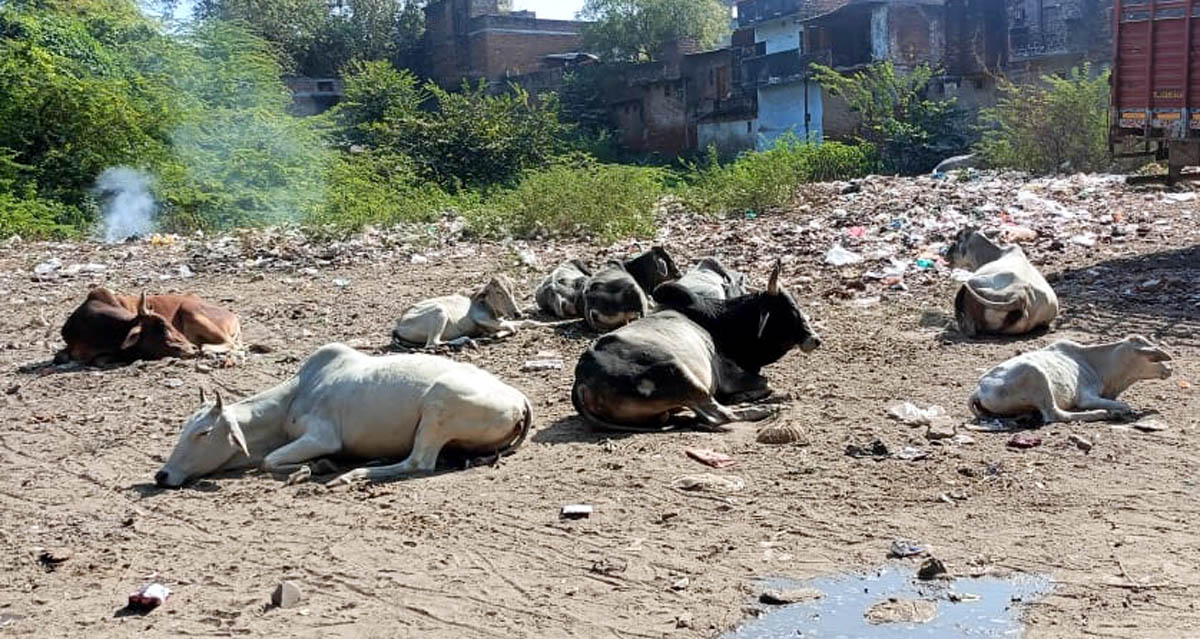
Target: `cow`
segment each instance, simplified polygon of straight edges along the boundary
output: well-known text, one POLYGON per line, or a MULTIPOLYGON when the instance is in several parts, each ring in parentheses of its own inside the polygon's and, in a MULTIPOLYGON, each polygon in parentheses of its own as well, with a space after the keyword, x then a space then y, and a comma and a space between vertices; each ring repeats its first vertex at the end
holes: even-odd
POLYGON ((690 306, 656 312, 595 340, 577 363, 572 394, 573 405, 584 420, 603 429, 641 431, 662 429, 674 413, 688 408, 699 418, 698 425, 717 431, 729 422, 762 420, 776 411, 768 406, 728 407, 734 404, 764 399, 773 392, 759 372, 798 345, 805 354, 819 347, 821 340, 790 293, 779 284, 781 265, 776 263, 767 290, 723 301, 695 298, 690 306))
POLYGON ((519 319, 522 315, 514 298, 512 282, 505 276, 499 274, 471 296, 451 295, 424 300, 413 305, 396 321, 392 334, 394 341, 404 344, 424 345, 427 349, 444 344, 453 346, 474 345, 474 337, 506 337, 525 327, 542 326, 557 326, 558 324, 519 319), (515 322, 507 318, 519 318, 515 322))
POLYGON ((646 315, 651 309, 648 294, 662 284, 679 278, 680 274, 673 260, 662 246, 656 246, 634 257, 624 261, 611 260, 583 283, 581 295, 584 319, 591 328, 601 332, 615 329, 646 315))
POLYGON ((1167 363, 1173 358, 1142 335, 1131 335, 1119 341, 1088 346, 1066 340, 1058 341, 1042 349, 1018 355, 993 368, 982 376, 968 400, 969 409, 978 417, 991 416, 1009 417, 1037 414, 1045 423, 1073 421, 1097 421, 1131 416, 1133 409, 1115 398, 1136 381, 1169 378, 1173 371, 1167 363))
POLYGON ((68 317, 60 332, 67 346, 55 355, 55 361, 61 363, 72 361, 87 363, 115 360, 158 359, 166 357, 188 357, 200 350, 210 352, 227 352, 238 347, 241 333, 240 322, 236 315, 192 295, 167 295, 147 296, 144 291, 140 297, 117 295, 102 286, 90 291, 84 302, 68 317))
POLYGON ((580 259, 572 259, 556 267, 539 285, 535 291, 535 300, 541 310, 555 317, 562 319, 578 318, 582 316, 582 304, 581 296, 584 285, 592 270, 580 259))
POLYGON ((679 304, 679 298, 687 298, 692 295, 712 300, 723 300, 743 296, 748 292, 743 274, 727 269, 717 258, 707 257, 700 260, 696 267, 690 270, 676 281, 664 283, 653 291, 653 298, 660 303, 679 304))
POLYGON ((1021 335, 1049 325, 1057 316, 1059 308, 1057 295, 1042 275, 1030 262, 1021 248, 1017 245, 999 246, 973 227, 961 230, 946 252, 946 259, 953 266, 974 271, 971 277, 960 286, 955 299, 955 315, 960 330, 964 335, 971 336, 988 333, 1010 335, 1021 335))
POLYGON ((270 473, 288 476, 289 482, 300 481, 313 474, 308 462, 334 455, 366 459, 403 458, 399 464, 359 468, 339 476, 338 482, 379 481, 435 469, 439 453, 448 445, 470 454, 502 457, 516 450, 528 435, 533 418, 530 402, 522 393, 478 367, 427 354, 366 355, 338 342, 316 349, 292 378, 242 401, 226 405, 218 392, 210 406, 201 391, 202 406, 186 420, 175 448, 153 479, 160 487, 179 487, 189 480, 221 471, 256 467, 270 473))

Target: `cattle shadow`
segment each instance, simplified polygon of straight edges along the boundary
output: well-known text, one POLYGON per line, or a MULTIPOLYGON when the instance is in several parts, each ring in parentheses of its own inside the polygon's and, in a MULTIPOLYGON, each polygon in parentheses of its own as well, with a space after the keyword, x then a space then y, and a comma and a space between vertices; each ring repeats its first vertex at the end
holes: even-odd
POLYGON ((1152 338, 1168 337, 1177 345, 1200 346, 1200 298, 1196 284, 1200 279, 1200 245, 1192 247, 1116 258, 1052 274, 1051 283, 1060 299, 1061 309, 1058 324, 1062 328, 1105 337, 1114 341, 1136 332, 1152 338))
POLYGON ((126 605, 114 612, 113 619, 129 617, 145 617, 157 608, 141 606, 126 605))
POLYGON ((534 433, 530 438, 532 442, 551 445, 576 443, 589 444, 601 444, 607 441, 621 440, 636 436, 693 432, 698 433, 712 433, 712 429, 703 425, 697 417, 688 413, 673 415, 663 428, 639 430, 610 430, 596 427, 577 414, 561 418, 534 433))

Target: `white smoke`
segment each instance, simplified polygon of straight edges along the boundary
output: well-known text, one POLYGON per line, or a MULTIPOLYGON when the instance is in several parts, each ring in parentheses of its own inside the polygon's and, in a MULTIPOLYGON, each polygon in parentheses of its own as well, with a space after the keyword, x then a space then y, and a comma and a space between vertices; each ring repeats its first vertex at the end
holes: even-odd
POLYGON ((102 202, 104 225, 104 240, 109 243, 120 242, 132 236, 145 236, 153 229, 153 218, 156 207, 154 198, 151 192, 152 176, 129 167, 120 166, 106 169, 97 179, 96 190, 102 202))

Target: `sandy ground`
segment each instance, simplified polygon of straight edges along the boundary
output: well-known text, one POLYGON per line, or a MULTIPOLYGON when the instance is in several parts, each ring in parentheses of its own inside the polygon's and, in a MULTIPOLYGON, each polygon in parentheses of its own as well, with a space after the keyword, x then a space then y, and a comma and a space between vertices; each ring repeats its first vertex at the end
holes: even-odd
MULTIPOLYGON (((880 303, 864 307, 819 294, 841 284, 840 273, 802 254, 789 261, 788 278, 821 330, 825 345, 810 355, 792 354, 766 372, 777 390, 794 395, 780 420, 801 430, 807 441, 781 448, 755 443, 755 427, 741 424, 734 432, 619 435, 591 432, 575 418, 568 396, 574 362, 591 337, 578 329, 528 331, 504 342, 449 355, 480 364, 531 396, 537 420, 530 441, 503 464, 353 489, 328 490, 320 481, 291 487, 257 473, 206 479, 179 490, 158 490, 151 480, 205 386, 241 398, 285 379, 313 349, 332 340, 383 353, 394 317, 416 299, 474 286, 500 269, 517 277, 527 304, 539 275, 501 246, 466 244, 419 265, 405 260, 347 260, 323 265, 319 274, 197 266, 195 278, 147 282, 150 265, 158 272, 190 259, 179 250, 139 245, 135 258, 122 263, 123 246, 20 244, 0 250, 4 312, 0 314, 0 522, 0 634, 48 637, 155 636, 440 637, 716 637, 750 615, 762 576, 806 577, 879 566, 894 539, 922 540, 957 574, 1012 569, 1047 574, 1057 583, 1053 594, 1025 609, 1029 637, 1184 637, 1200 628, 1200 455, 1199 249, 1190 233, 1159 233, 1085 250, 1032 253, 1057 287, 1065 311, 1052 332, 1027 339, 964 341, 936 324, 949 309, 955 284, 948 278, 910 278, 909 293, 885 293, 880 303), (1099 423, 1043 427, 1043 446, 1025 451, 1006 448, 1007 434, 971 433, 975 444, 938 446, 886 416, 886 407, 899 400, 941 404, 960 422, 968 418, 964 399, 982 371, 1009 356, 1063 338, 1101 342, 1135 331, 1160 340, 1177 358, 1173 379, 1140 383, 1122 397, 1138 408, 1158 410, 1169 429, 1150 434, 1099 423), (40 366, 59 346, 58 328, 91 281, 126 291, 194 291, 240 312, 248 342, 271 348, 228 370, 173 360, 61 372, 40 366), (110 264, 107 273, 51 282, 31 282, 31 267, 50 257, 110 264), (911 445, 931 450, 924 461, 852 459, 844 447, 879 438, 895 449, 911 445), (174 589, 166 605, 143 617, 121 611, 128 593, 154 579, 174 589), (673 480, 705 472, 740 477, 746 487, 732 494, 679 491, 673 480), (272 609, 264 605, 281 579, 296 579, 306 595, 297 608, 272 609), (714 448, 738 459, 733 469, 711 470, 684 456, 686 447, 714 448), (538 351, 556 351, 567 363, 561 371, 521 372, 538 351), (596 507, 590 520, 560 521, 559 508, 574 502, 596 507), (1088 455, 1067 440, 1074 433, 1095 443, 1088 455), (67 559, 52 565, 38 559, 44 548, 67 559), (1149 293, 1139 283, 1161 280, 1149 293)), ((762 286, 772 254, 748 244, 752 281, 762 286)), ((542 262, 597 248, 533 244, 542 262)), ((708 242, 676 249, 680 263, 691 262, 708 242)), ((1194 205, 1143 212, 1164 218, 1194 205)), ((766 218, 738 223, 750 236, 766 218)), ((740 232, 720 240, 727 246, 743 244, 740 232)), ((805 223, 804 210, 779 217, 805 223)))

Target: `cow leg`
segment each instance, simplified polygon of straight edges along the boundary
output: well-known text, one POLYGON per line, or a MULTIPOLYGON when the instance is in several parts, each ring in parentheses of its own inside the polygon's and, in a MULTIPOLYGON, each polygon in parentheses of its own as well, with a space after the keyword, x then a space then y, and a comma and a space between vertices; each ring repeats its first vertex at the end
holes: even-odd
POLYGON ((192 342, 200 347, 201 352, 222 353, 230 352, 234 346, 231 336, 226 335, 211 319, 202 315, 187 315, 184 319, 185 324, 183 328, 184 335, 192 342))
POLYGON ((329 429, 312 424, 304 436, 277 449, 265 457, 261 464, 262 470, 276 474, 289 474, 288 483, 296 483, 304 480, 311 476, 313 470, 305 463, 315 459, 336 453, 341 449, 340 439, 329 429))
POLYGON ((430 411, 423 414, 415 432, 413 447, 408 457, 400 463, 384 466, 358 468, 343 474, 336 479, 334 483, 352 484, 364 481, 381 481, 421 472, 431 472, 436 469, 436 463, 442 448, 449 440, 442 423, 442 418, 438 411, 430 411))
POLYGON ((779 408, 771 406, 758 406, 731 408, 720 404, 712 398, 708 397, 701 401, 687 406, 704 422, 716 431, 729 430, 721 427, 726 424, 734 422, 747 422, 760 421, 777 413, 779 408))
POLYGON ((449 323, 449 318, 445 312, 439 309, 438 312, 430 317, 430 325, 427 335, 425 347, 428 349, 433 348, 443 343, 442 338, 449 323))
POLYGON ((1107 399, 1091 393, 1086 393, 1081 396, 1077 402, 1077 408, 1082 409, 1091 409, 1104 410, 1113 418, 1126 418, 1132 416, 1134 412, 1133 408, 1123 402, 1107 399))

